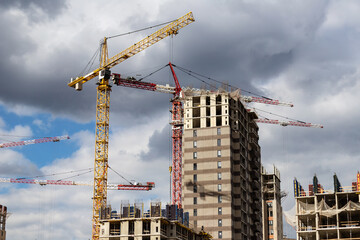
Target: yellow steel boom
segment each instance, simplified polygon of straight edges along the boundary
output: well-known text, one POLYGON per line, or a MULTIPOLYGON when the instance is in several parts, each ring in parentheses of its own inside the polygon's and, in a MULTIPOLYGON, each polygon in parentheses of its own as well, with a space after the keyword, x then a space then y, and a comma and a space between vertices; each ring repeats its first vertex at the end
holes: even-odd
POLYGON ((109 118, 110 95, 111 87, 109 84, 110 74, 111 74, 109 69, 147 48, 170 35, 177 34, 179 30, 194 21, 193 15, 191 12, 174 21, 130 47, 111 58, 108 58, 107 53, 107 38, 104 38, 101 48, 100 67, 84 76, 78 77, 74 80, 72 79, 68 86, 73 87, 77 90, 81 90, 83 84, 95 77, 99 76, 97 91, 96 122, 95 149, 94 176, 93 211, 92 225, 93 223, 92 236, 92 240, 98 240, 100 227, 99 220, 99 212, 102 206, 106 206, 107 200, 107 183, 108 161, 109 118))
MULTIPOLYGON (((147 37, 136 43, 132 46, 124 50, 118 54, 109 59, 105 59, 105 64, 84 76, 79 77, 74 80, 67 85, 74 88, 77 83, 81 84, 85 83, 98 75, 101 70, 105 69, 109 69, 122 62, 150 46, 156 43, 166 37, 170 35, 177 34, 180 29, 186 26, 192 22, 195 21, 191 11, 189 13, 178 19, 165 26, 147 37)), ((103 44, 106 46, 106 37, 103 44)))

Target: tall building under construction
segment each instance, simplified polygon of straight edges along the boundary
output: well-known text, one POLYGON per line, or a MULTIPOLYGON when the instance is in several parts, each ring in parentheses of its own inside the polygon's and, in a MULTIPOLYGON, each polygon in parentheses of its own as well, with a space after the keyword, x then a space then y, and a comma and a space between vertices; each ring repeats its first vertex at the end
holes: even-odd
POLYGON ((315 175, 313 179, 313 184, 309 185, 309 191, 305 191, 296 179, 294 181, 294 192, 296 204, 296 232, 298 240, 311 240, 334 239, 360 239, 360 174, 358 173, 356 182, 353 182, 351 186, 345 187, 341 186, 340 182, 335 174, 334 177, 334 189, 330 190, 325 190, 315 175))
POLYGON ((184 212, 189 212, 189 221, 196 231, 202 229, 212 235, 214 239, 238 240, 249 239, 262 240, 261 195, 260 183, 261 179, 261 167, 260 149, 258 142, 258 127, 254 120, 258 116, 253 112, 248 111, 240 100, 238 91, 229 92, 224 90, 213 92, 202 90, 184 89, 185 98, 184 105, 183 159, 183 193, 183 204, 184 212))
POLYGON ((263 240, 283 240, 283 228, 282 213, 281 198, 286 195, 281 192, 280 183, 280 172, 274 165, 273 172, 267 172, 262 166, 262 179, 261 183, 262 187, 262 204, 263 232, 263 240))
POLYGON ((5 206, 0 205, 0 240, 5 240, 6 238, 6 228, 5 230, 7 215, 7 207, 5 206))

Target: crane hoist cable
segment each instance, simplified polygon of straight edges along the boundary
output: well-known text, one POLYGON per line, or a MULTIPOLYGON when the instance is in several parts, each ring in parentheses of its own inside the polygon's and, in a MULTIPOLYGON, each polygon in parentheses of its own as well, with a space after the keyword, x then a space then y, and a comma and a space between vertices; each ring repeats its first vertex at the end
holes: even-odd
POLYGON ((55 173, 50 174, 42 175, 31 177, 26 177, 16 178, 19 179, 27 179, 31 178, 32 179, 46 177, 51 176, 62 175, 66 174, 79 172, 86 171, 93 171, 93 168, 85 168, 87 169, 74 170, 65 172, 55 173))
MULTIPOLYGON (((114 38, 122 36, 128 35, 139 32, 143 31, 157 27, 173 22, 174 20, 173 21, 169 21, 164 23, 159 24, 144 28, 132 31, 125 33, 115 35, 108 37, 105 38, 109 39, 114 38)), ((100 51, 100 47, 98 47, 93 55, 87 64, 82 72, 80 72, 78 76, 82 76, 83 75, 87 72, 89 72, 93 65, 97 56, 99 55, 100 51)))
POLYGON ((100 47, 98 47, 93 55, 87 64, 84 68, 83 71, 80 72, 78 76, 84 75, 86 72, 90 71, 90 70, 92 67, 94 63, 97 56, 99 55, 100 51, 100 47))
POLYGON ((94 172, 93 171, 93 169, 86 172, 82 173, 81 173, 71 176, 60 179, 56 180, 58 181, 61 181, 72 178, 84 175, 88 173, 94 172))
POLYGON ((115 170, 108 165, 109 170, 110 169, 123 179, 129 183, 131 186, 133 183, 127 179, 115 170))
POLYGON ((294 121, 302 123, 306 123, 306 122, 299 120, 291 118, 277 114, 263 110, 257 108, 253 108, 257 111, 259 111, 264 112, 268 114, 283 118, 285 119, 294 121))
MULTIPOLYGON (((192 71, 184 68, 182 67, 177 66, 173 64, 173 66, 184 72, 193 77, 200 80, 202 82, 210 86, 212 86, 212 85, 199 78, 198 78, 193 75, 197 75, 199 76, 215 82, 218 83, 223 84, 229 87, 238 88, 238 87, 232 85, 215 79, 198 73, 192 71)), ((257 94, 247 90, 241 88, 241 91, 244 92, 260 97, 271 100, 273 99, 271 98, 257 94)))
POLYGON ((114 35, 106 38, 109 39, 113 38, 127 35, 135 33, 146 30, 161 26, 167 24, 171 23, 172 22, 176 20, 171 20, 173 21, 169 21, 164 23, 159 24, 144 28, 132 31, 125 33, 114 35))
POLYGON ((144 77, 143 77, 136 81, 141 81, 146 78, 158 72, 168 66, 170 65, 168 64, 166 64, 166 65, 152 72, 144 77))

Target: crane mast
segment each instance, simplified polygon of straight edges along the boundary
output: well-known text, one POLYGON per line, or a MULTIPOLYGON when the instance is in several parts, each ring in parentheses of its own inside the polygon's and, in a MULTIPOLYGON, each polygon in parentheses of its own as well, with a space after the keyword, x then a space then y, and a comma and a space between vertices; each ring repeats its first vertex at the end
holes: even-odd
POLYGON ((169 65, 174 79, 175 85, 175 90, 174 97, 172 100, 172 120, 170 124, 172 125, 172 174, 171 178, 172 194, 172 204, 176 205, 180 208, 182 208, 182 146, 183 124, 183 115, 182 94, 182 90, 179 83, 171 62, 169 65))
POLYGON ((168 36, 177 34, 180 29, 195 21, 191 12, 178 19, 172 22, 130 47, 110 58, 108 58, 107 38, 104 39, 101 45, 100 66, 98 68, 86 75, 72 79, 68 86, 73 87, 77 90, 82 90, 82 85, 93 78, 99 75, 99 80, 97 90, 96 121, 95 142, 94 180, 93 211, 92 226, 92 240, 98 240, 99 238, 100 225, 99 220, 99 212, 102 206, 106 206, 107 198, 107 188, 108 156, 109 128, 109 117, 110 97, 111 87, 109 84, 110 75, 111 75, 110 69, 120 63, 158 42, 168 36))

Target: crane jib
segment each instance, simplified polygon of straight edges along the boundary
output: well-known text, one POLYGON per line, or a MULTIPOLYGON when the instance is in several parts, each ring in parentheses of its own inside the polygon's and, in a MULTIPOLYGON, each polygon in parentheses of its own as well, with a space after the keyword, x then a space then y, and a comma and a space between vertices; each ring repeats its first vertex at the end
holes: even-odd
POLYGON ((189 13, 165 26, 152 34, 116 55, 109 59, 107 59, 105 65, 99 68, 84 76, 79 77, 71 81, 68 86, 76 88, 78 90, 82 90, 81 85, 85 83, 98 75, 99 72, 104 69, 109 69, 113 67, 131 57, 149 47, 170 35, 177 34, 180 29, 195 21, 192 12, 189 13))

